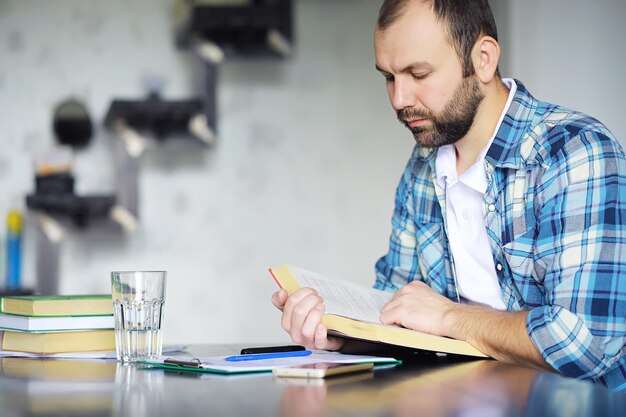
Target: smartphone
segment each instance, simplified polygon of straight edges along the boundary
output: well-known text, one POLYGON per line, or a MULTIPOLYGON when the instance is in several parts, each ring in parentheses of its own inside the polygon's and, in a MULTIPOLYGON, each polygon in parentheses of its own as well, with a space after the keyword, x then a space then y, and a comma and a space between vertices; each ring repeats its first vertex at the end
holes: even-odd
POLYGON ((319 387, 320 386, 332 386, 369 380, 374 378, 374 373, 370 371, 366 371, 362 372, 356 372, 348 374, 342 374, 325 378, 315 378, 293 377, 276 377, 275 382, 280 385, 299 386, 319 387))
POLYGON ((373 363, 344 363, 322 362, 275 369, 273 371, 274 376, 279 377, 320 378, 324 378, 330 376, 339 375, 347 373, 371 370, 373 367, 373 363))

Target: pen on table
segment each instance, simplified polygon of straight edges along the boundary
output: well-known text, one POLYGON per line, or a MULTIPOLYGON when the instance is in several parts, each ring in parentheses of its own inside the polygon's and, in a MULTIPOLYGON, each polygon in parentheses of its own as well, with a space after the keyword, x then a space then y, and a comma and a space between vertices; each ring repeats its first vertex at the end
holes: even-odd
POLYGON ((257 347, 243 348, 240 353, 241 355, 256 354, 265 353, 284 352, 297 351, 301 351, 305 350, 305 347, 300 345, 287 345, 283 346, 277 346, 257 347))
POLYGON ((268 359, 281 358, 293 357, 306 356, 311 355, 312 352, 307 350, 301 350, 297 351, 277 352, 268 353, 250 354, 232 356, 226 357, 225 360, 231 362, 247 361, 268 359))

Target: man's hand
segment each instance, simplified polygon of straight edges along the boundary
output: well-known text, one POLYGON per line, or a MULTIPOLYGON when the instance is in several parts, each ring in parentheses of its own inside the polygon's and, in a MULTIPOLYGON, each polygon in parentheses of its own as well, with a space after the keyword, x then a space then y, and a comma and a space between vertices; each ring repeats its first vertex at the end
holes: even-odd
POLYGON ((290 335, 293 342, 304 345, 309 348, 329 350, 339 350, 343 345, 345 341, 327 336, 327 328, 320 322, 325 309, 323 300, 316 291, 310 288, 301 288, 290 296, 282 289, 272 295, 272 302, 277 308, 283 312, 281 320, 281 325, 290 335))
POLYGON ((446 320, 446 313, 454 306, 454 302, 440 295, 433 290, 426 284, 420 281, 413 281, 397 291, 389 302, 385 305, 381 311, 380 319, 382 323, 400 325, 407 328, 423 332, 440 336, 454 337, 450 324, 446 320))
POLYGON ((398 324, 410 329, 466 341, 487 355, 505 362, 537 367, 542 369, 553 370, 545 361, 532 342, 527 332, 525 323, 528 311, 509 312, 495 310, 489 307, 456 303, 437 293, 421 281, 413 281, 396 292, 391 300, 382 309, 380 319, 385 324, 398 324))

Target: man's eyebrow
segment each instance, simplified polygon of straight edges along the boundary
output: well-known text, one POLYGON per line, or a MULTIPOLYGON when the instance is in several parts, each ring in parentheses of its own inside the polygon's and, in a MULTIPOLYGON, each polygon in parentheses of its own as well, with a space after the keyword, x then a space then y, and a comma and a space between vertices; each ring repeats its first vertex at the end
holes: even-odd
POLYGON ((386 73, 384 74, 389 73, 381 68, 376 64, 375 66, 376 70, 382 73, 386 73))
MULTIPOLYGON (((405 73, 410 72, 416 70, 432 70, 433 68, 432 64, 429 63, 425 61, 418 61, 411 63, 399 71, 401 73, 405 73)), ((388 73, 388 71, 384 70, 377 65, 376 66, 376 70, 383 73, 388 73)))

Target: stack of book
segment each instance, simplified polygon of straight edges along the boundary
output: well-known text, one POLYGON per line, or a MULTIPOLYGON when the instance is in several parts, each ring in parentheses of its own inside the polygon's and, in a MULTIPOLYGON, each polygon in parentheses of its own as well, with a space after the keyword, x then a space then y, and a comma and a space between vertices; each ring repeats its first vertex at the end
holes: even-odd
POLYGON ((106 351, 115 350, 113 307, 111 295, 102 295, 42 296, 24 296, 4 297, 0 298, 0 316, 1 350, 44 354, 95 351, 106 351))

